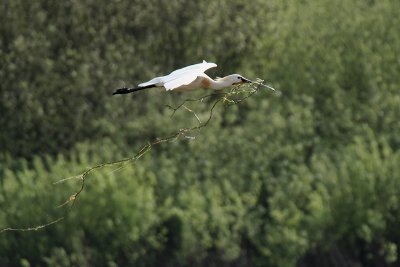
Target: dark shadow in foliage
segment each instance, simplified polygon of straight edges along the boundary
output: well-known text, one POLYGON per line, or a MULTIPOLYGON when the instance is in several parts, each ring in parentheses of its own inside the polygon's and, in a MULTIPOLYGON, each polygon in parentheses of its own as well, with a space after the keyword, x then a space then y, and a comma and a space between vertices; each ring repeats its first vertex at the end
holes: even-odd
POLYGON ((162 249, 156 253, 157 255, 155 258, 155 266, 176 266, 178 263, 177 252, 179 252, 182 246, 183 238, 183 221, 178 215, 174 214, 164 220, 161 224, 156 230, 159 234, 163 236, 164 241, 162 245, 162 249))

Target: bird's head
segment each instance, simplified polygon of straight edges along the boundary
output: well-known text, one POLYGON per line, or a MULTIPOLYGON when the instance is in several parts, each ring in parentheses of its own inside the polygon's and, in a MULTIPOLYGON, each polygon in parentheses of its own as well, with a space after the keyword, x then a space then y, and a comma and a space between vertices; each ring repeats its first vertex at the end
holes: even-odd
POLYGON ((243 77, 242 75, 236 74, 233 74, 226 76, 222 78, 216 79, 231 85, 237 85, 245 83, 252 83, 252 81, 243 77))

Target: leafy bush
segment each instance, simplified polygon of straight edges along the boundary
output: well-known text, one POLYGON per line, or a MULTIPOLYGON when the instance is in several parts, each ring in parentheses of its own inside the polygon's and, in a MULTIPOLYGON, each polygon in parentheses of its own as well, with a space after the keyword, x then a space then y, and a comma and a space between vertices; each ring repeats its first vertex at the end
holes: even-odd
MULTIPOLYGON (((253 1, 251 5, 237 1, 140 1, 133 3, 113 1, 59 2, 40 1, 27 5, 20 1, 7 1, 1 4, 0 77, 2 88, 0 92, 1 157, 0 174, 0 228, 23 228, 45 224, 63 216, 64 220, 37 231, 7 231, 0 234, 0 265, 17 266, 341 266, 398 266, 400 241, 399 222, 400 171, 399 166, 399 70, 398 58, 400 45, 398 1, 360 1, 340 0, 330 4, 317 1, 253 1), (110 97, 113 88, 141 81, 203 59, 219 63, 218 75, 237 72, 250 78, 261 77, 280 91, 276 94, 262 90, 239 105, 228 107, 218 106, 209 125, 185 139, 160 145, 134 163, 100 169, 88 176, 85 189, 72 209, 67 206, 56 208, 81 187, 79 178, 53 185, 57 180, 81 173, 90 166, 134 155, 148 141, 168 135, 181 128, 196 125, 197 121, 191 112, 179 111, 171 118, 172 111, 164 105, 176 106, 186 98, 199 97, 207 93, 203 91, 185 95, 160 93, 156 90, 123 97, 110 97)), ((205 121, 213 100, 187 104, 205 121)))

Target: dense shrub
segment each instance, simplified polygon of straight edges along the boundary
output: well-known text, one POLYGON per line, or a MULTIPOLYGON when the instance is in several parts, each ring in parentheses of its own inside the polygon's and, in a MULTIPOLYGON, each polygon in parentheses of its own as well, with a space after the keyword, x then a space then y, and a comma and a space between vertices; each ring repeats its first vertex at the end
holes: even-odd
MULTIPOLYGON (((139 0, 134 3, 121 1, 37 1, 28 5, 22 1, 6 1, 0 4, 0 82, 0 127, 0 228, 23 228, 40 225, 64 216, 63 221, 36 231, 7 231, 0 234, 0 265, 11 266, 349 266, 399 266, 400 208, 399 124, 400 46, 398 1, 359 1, 341 0, 330 3, 318 1, 253 1, 250 5, 237 1, 175 1, 139 0), (88 167, 134 155, 146 142, 198 123, 192 113, 181 110, 171 118, 172 111, 164 105, 176 106, 187 97, 195 97, 208 93, 203 91, 183 95, 162 93, 156 90, 120 97, 110 97, 113 88, 129 85, 204 59, 217 62, 220 66, 210 75, 237 72, 250 78, 261 77, 278 89, 278 94, 262 90, 239 105, 217 107, 210 125, 184 138, 157 146, 136 162, 100 169, 88 176, 85 189, 71 210, 68 206, 57 207, 80 187, 79 178, 53 185, 57 180, 81 173, 88 167)), ((213 100, 187 104, 205 121, 213 100)))

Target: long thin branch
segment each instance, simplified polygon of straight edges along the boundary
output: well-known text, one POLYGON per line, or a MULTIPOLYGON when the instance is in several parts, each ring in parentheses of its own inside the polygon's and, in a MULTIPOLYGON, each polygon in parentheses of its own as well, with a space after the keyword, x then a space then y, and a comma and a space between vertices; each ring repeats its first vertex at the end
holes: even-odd
POLYGON ((48 223, 40 225, 30 227, 26 228, 5 228, 1 230, 0 229, 0 234, 4 232, 11 231, 36 231, 46 227, 57 223, 64 219, 64 217, 59 217, 59 218, 52 221, 48 223))
MULTIPOLYGON (((90 168, 78 175, 56 181, 54 184, 58 184, 73 179, 77 179, 81 180, 81 184, 78 190, 73 194, 63 203, 57 207, 62 207, 70 203, 72 203, 68 210, 67 214, 74 206, 80 194, 84 191, 88 175, 96 170, 107 167, 118 165, 121 167, 125 164, 129 162, 135 161, 151 150, 153 146, 163 143, 175 140, 182 136, 186 137, 187 134, 193 131, 198 130, 207 126, 213 117, 213 112, 216 106, 221 102, 228 106, 238 104, 246 100, 258 91, 260 84, 254 84, 250 87, 234 87, 231 91, 223 93, 217 93, 206 95, 196 99, 186 99, 176 107, 166 105, 173 110, 171 117, 179 110, 183 108, 192 113, 196 117, 198 124, 192 127, 183 128, 168 136, 162 138, 158 138, 141 147, 141 149, 133 156, 119 160, 99 164, 90 168), (219 96, 212 105, 209 111, 209 115, 206 121, 202 123, 196 113, 184 105, 189 102, 202 102, 206 99, 214 96, 219 96), (232 98, 243 95, 245 95, 238 99, 232 98), (250 90, 246 90, 246 88, 250 88, 250 90)), ((60 217, 48 223, 26 228, 5 228, 0 231, 0 233, 11 231, 36 231, 57 223, 64 219, 64 217, 60 217)))

